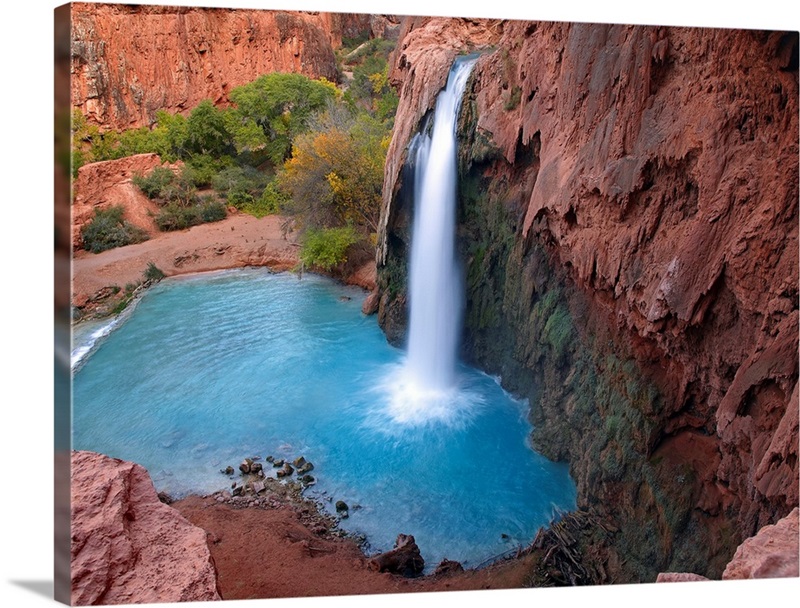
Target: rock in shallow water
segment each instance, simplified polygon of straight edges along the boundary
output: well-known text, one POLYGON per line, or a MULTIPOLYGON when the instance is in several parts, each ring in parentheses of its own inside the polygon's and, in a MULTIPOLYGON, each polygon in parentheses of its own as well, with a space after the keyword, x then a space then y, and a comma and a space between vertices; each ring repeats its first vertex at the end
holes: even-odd
POLYGON ((388 572, 408 577, 419 576, 424 570, 424 560, 416 543, 413 535, 399 534, 396 540, 394 549, 371 558, 368 563, 370 569, 380 572, 388 572))

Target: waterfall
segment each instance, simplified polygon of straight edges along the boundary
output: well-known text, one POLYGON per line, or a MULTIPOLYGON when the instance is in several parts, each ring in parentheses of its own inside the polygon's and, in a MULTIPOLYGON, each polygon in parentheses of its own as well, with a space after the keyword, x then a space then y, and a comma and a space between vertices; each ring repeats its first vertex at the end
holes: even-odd
POLYGON ((457 185, 456 134, 456 121, 467 80, 477 57, 457 58, 450 72, 445 89, 439 94, 436 102, 432 132, 428 134, 425 129, 415 137, 410 148, 415 167, 414 197, 415 203, 410 272, 410 311, 407 368, 408 378, 419 392, 441 392, 453 388, 463 306, 463 289, 460 270, 456 263, 455 248, 456 189, 457 185))

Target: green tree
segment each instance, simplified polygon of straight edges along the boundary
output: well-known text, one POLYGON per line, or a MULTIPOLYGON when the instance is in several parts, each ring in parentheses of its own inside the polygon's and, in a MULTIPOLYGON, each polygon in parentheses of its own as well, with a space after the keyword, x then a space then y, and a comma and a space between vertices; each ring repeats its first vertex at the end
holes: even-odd
POLYGON ((186 129, 186 146, 190 152, 205 155, 220 156, 226 153, 231 147, 233 139, 227 128, 223 112, 217 109, 210 100, 203 100, 191 112, 187 121, 186 129))
POLYGON ((338 96, 338 91, 333 84, 323 79, 313 80, 300 74, 288 73, 271 73, 260 77, 251 83, 235 88, 231 91, 230 100, 237 105, 226 122, 232 130, 237 149, 265 147, 269 158, 276 165, 281 163, 290 155, 292 143, 297 135, 305 131, 308 119, 313 112, 321 110, 338 96))

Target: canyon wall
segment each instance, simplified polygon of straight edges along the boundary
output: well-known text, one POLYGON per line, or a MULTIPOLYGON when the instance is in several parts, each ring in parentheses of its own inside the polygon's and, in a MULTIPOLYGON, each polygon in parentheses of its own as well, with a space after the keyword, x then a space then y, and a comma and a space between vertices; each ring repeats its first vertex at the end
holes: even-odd
POLYGON ((297 72, 313 78, 324 77, 332 81, 340 79, 333 50, 341 45, 344 38, 391 34, 394 18, 354 14, 245 10, 113 4, 72 3, 71 103, 92 122, 109 128, 122 129, 153 124, 156 111, 187 112, 205 98, 224 105, 232 88, 245 84, 268 72, 297 72))
POLYGON ((798 45, 796 33, 609 25, 417 19, 404 24, 392 76, 401 89, 397 125, 387 161, 379 250, 380 322, 392 342, 403 342, 406 319, 406 263, 410 244, 412 169, 405 162, 406 144, 433 102, 455 53, 486 47, 470 79, 460 118, 460 217, 458 239, 468 290, 463 357, 502 377, 506 387, 531 399, 534 445, 549 457, 569 461, 579 492, 579 506, 599 523, 584 553, 604 565, 595 582, 653 581, 659 571, 691 571, 718 579, 739 542, 788 514, 798 503, 798 45))

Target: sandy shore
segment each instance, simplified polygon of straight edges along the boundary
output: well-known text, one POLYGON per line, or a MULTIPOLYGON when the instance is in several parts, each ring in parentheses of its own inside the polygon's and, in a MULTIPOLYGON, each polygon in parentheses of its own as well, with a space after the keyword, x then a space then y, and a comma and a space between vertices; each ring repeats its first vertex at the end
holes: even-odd
MULTIPOLYGON (((296 232, 284 233, 282 226, 286 218, 279 216, 267 216, 259 219, 246 214, 235 214, 219 222, 200 225, 181 231, 156 234, 143 243, 116 248, 95 254, 80 249, 74 253, 72 267, 72 305, 89 313, 113 306, 116 296, 121 296, 126 285, 140 283, 149 263, 153 263, 167 276, 250 266, 265 266, 280 271, 294 268, 298 263, 299 245, 296 232), (120 289, 119 294, 112 294, 114 285, 120 289)), ((366 264, 344 280, 369 290, 375 288, 375 262, 366 264)))
POLYGON ((266 498, 259 503, 231 500, 228 495, 223 501, 220 494, 205 497, 191 496, 172 504, 188 521, 207 531, 208 544, 218 572, 219 590, 224 600, 243 599, 374 594, 466 590, 521 588, 528 584, 537 559, 531 554, 480 569, 409 578, 373 570, 354 539, 339 536, 337 528, 320 516, 314 505, 301 499, 273 494, 268 489, 266 498))

